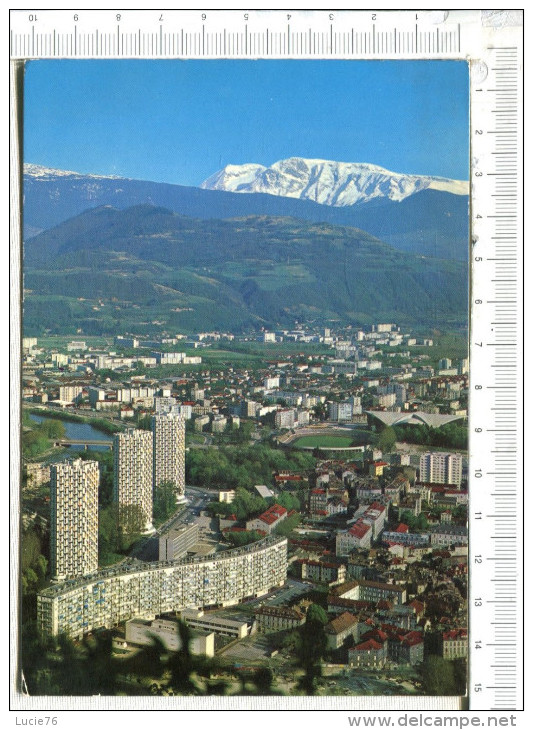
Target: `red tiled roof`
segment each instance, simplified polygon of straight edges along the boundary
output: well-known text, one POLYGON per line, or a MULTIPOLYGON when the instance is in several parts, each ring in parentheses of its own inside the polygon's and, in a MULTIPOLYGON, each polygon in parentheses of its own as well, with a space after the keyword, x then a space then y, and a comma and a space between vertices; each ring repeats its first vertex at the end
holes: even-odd
POLYGON ((373 639, 369 639, 369 640, 359 644, 353 648, 348 651, 362 651, 375 650, 379 650, 383 648, 383 646, 373 639))
POLYGON ((408 533, 409 531, 409 526, 403 523, 400 523, 396 529, 396 532, 403 533, 408 533))
POLYGON ((361 520, 359 520, 348 530, 349 534, 359 539, 363 538, 368 532, 371 529, 370 526, 361 520))
POLYGON ((467 639, 468 633, 466 629, 455 629, 457 630, 452 630, 443 633, 443 640, 456 640, 467 639))
POLYGON ((402 638, 402 643, 410 646, 414 646, 420 644, 424 641, 422 632, 411 631, 402 638))
POLYGON ((387 633, 381 630, 377 629, 372 630, 364 633, 361 637, 364 641, 373 639, 382 643, 388 639, 387 633))
POLYGON ((269 525, 273 524, 283 516, 287 514, 287 510, 279 504, 274 504, 257 518, 269 525))

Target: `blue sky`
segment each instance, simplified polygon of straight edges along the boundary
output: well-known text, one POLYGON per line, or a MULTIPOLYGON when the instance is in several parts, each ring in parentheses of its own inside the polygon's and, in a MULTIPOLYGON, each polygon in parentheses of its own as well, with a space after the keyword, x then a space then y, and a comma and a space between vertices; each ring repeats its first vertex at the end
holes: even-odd
POLYGON ((397 172, 437 175, 459 179, 468 179, 468 71, 466 62, 442 61, 303 61, 299 60, 119 61, 41 61, 28 62, 25 78, 24 135, 24 161, 56 168, 196 186, 226 164, 258 163, 266 165, 291 156, 377 164, 397 172))

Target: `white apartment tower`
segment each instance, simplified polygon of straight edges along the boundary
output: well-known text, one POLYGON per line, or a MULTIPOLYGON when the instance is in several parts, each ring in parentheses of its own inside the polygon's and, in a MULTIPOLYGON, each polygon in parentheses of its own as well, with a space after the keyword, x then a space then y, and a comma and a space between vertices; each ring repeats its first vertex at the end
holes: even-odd
POLYGON ((171 482, 175 485, 178 498, 184 496, 185 486, 185 420, 182 416, 171 413, 164 414, 160 413, 152 417, 153 449, 153 490, 157 489, 163 482, 171 482))
POLYGON ((51 573, 54 580, 82 577, 98 570, 98 502, 99 468, 98 462, 78 459, 51 465, 51 530, 50 535, 51 573))
POLYGON ((151 432, 138 429, 129 429, 123 433, 116 434, 114 438, 114 502, 118 505, 120 525, 127 531, 136 531, 140 528, 145 533, 153 532, 152 519, 153 495, 152 485, 153 473, 153 436, 151 432))
POLYGON ((59 400, 71 403, 75 401, 83 392, 83 387, 74 385, 76 386, 60 386, 59 391, 59 400))
POLYGON ((462 455, 457 453, 433 452, 426 452, 420 456, 420 482, 427 482, 445 484, 452 484, 459 488, 461 486, 462 474, 462 455))

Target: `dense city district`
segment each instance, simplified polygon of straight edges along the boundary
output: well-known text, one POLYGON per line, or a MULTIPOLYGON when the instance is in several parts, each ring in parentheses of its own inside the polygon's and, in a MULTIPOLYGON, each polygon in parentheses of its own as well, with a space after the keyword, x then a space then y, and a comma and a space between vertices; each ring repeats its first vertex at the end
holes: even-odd
POLYGON ((463 695, 466 687, 468 547, 468 359, 466 332, 405 331, 394 323, 381 323, 358 328, 338 326, 234 334, 230 332, 103 337, 44 336, 23 338, 22 373, 21 580, 22 669, 24 690, 30 694, 176 694, 463 695))

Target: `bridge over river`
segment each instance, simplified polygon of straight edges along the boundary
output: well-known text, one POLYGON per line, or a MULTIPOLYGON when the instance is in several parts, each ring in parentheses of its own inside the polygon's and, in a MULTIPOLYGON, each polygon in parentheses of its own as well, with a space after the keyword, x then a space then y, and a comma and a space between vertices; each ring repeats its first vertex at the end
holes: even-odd
POLYGON ((96 446, 105 447, 111 449, 113 448, 113 439, 85 439, 81 438, 75 439, 67 439, 63 438, 54 442, 55 446, 59 447, 82 446, 86 449, 90 446, 96 446))

